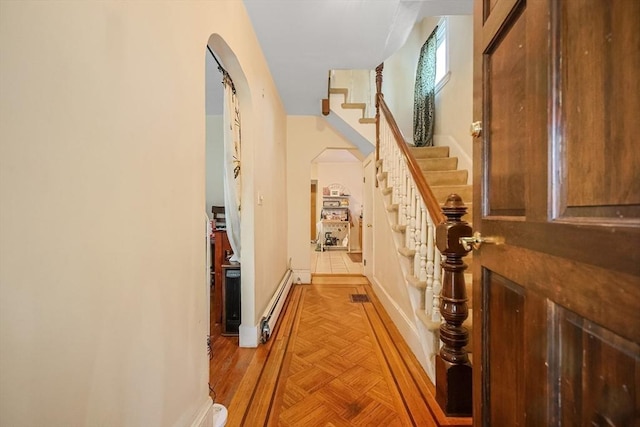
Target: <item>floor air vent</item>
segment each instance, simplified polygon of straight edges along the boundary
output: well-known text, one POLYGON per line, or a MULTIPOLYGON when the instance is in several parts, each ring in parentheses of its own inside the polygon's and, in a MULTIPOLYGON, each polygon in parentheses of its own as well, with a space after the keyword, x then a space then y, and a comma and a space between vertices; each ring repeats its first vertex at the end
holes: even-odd
POLYGON ((370 302, 369 296, 366 294, 350 294, 350 299, 352 303, 366 303, 370 302))

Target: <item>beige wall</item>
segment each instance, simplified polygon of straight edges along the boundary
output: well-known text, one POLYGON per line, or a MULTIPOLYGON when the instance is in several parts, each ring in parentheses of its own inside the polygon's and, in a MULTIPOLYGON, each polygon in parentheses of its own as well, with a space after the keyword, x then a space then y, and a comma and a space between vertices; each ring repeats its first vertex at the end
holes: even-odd
POLYGON ((469 179, 472 175, 472 159, 473 155, 472 138, 469 133, 469 127, 472 121, 473 99, 473 20, 471 15, 448 16, 448 34, 450 46, 449 52, 450 78, 446 85, 441 89, 436 98, 436 113, 435 134, 442 136, 442 142, 436 140, 436 145, 450 145, 452 149, 451 155, 459 157, 459 167, 469 169, 469 179), (450 136, 458 146, 454 147, 454 143, 447 143, 446 138, 450 136))
POLYGON ((200 411, 210 406, 207 384, 208 366, 205 341, 208 329, 205 217, 205 131, 204 90, 205 46, 211 33, 219 33, 236 56, 229 61, 231 75, 238 75, 243 106, 243 299, 243 324, 253 325, 285 270, 287 251, 281 237, 287 235, 285 180, 286 118, 242 2, 232 0, 169 2, 2 2, 0 6, 0 163, 0 424, 10 426, 61 425, 160 426, 190 425, 200 411), (270 226, 253 227, 254 218, 270 226), (264 195, 264 204, 257 205, 257 194, 264 195))
MULTIPOLYGON (((444 144, 449 145, 457 143, 458 147, 452 147, 452 154, 460 157, 462 167, 471 169, 472 141, 468 131, 472 118, 473 50, 473 24, 471 15, 448 16, 449 58, 450 78, 447 84, 436 94, 436 122, 435 127, 436 145, 444 144)), ((415 76, 420 49, 440 19, 439 17, 430 17, 415 25, 404 46, 384 62, 383 81, 383 91, 385 98, 406 140, 412 142, 413 134, 413 107, 415 76)))

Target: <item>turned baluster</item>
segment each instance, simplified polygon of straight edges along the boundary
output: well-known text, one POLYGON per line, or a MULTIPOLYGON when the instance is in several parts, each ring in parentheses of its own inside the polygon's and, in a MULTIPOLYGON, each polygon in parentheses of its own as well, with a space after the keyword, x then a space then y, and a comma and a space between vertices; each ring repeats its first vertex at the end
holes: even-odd
POLYGON ((434 255, 436 251, 434 244, 434 227, 432 218, 428 211, 426 213, 426 249, 425 253, 426 257, 425 259, 426 263, 426 279, 425 310, 428 315, 432 315, 436 290, 434 285, 434 255))
POLYGON ((415 224, 414 237, 414 248, 415 252, 414 256, 413 273, 416 278, 420 281, 421 255, 422 236, 421 229, 421 211, 420 207, 421 203, 419 192, 416 190, 414 195, 415 203, 414 210, 415 214, 415 218, 414 220, 415 224))
POLYGON ((436 247, 434 251, 433 266, 433 287, 432 316, 431 320, 434 322, 441 322, 442 320, 440 309, 440 297, 442 289, 442 284, 441 280, 442 276, 442 265, 441 267, 442 256, 436 247))
POLYGON ((428 212, 424 203, 418 194, 419 199, 417 211, 420 213, 420 239, 419 237, 420 245, 419 249, 420 259, 420 265, 418 277, 420 281, 427 282, 427 257, 428 245, 427 238, 428 234, 427 227, 427 220, 428 212))
POLYGON ((472 229, 466 221, 461 220, 467 209, 459 195, 451 194, 442 209, 447 221, 438 225, 436 231, 436 244, 442 254, 446 258, 443 264, 444 273, 442 283, 440 311, 444 321, 440 328, 440 338, 443 344, 436 360, 436 400, 448 416, 470 416, 472 409, 472 368, 465 347, 468 343, 468 331, 462 325, 468 316, 467 298, 464 275, 465 265, 462 258, 468 253, 459 241, 460 237, 468 237, 472 235, 472 229))
POLYGON ((407 244, 406 247, 412 250, 415 250, 415 237, 416 223, 415 221, 416 217, 415 212, 416 204, 415 204, 417 189, 414 183, 413 179, 407 171, 407 175, 409 176, 410 188, 407 194, 408 198, 407 205, 408 205, 407 218, 407 228, 408 234, 406 240, 407 244))
POLYGON ((413 249, 410 245, 410 235, 411 231, 410 214, 410 201, 411 193, 410 180, 406 168, 402 168, 404 177, 403 181, 406 185, 406 190, 404 194, 404 209, 402 213, 403 218, 402 223, 405 226, 404 243, 405 248, 409 249, 413 249))
MULTIPOLYGON (((375 114, 376 122, 376 152, 375 157, 376 161, 380 159, 380 106, 379 99, 383 98, 382 89, 382 73, 384 64, 381 64, 375 68, 376 75, 375 79, 376 85, 376 95, 375 100, 376 116, 375 114)), ((376 181, 376 187, 377 185, 377 179, 376 181)))
POLYGON ((401 167, 401 162, 399 166, 400 183, 399 198, 398 212, 397 223, 401 225, 407 225, 406 219, 407 207, 407 194, 408 190, 406 169, 401 167))

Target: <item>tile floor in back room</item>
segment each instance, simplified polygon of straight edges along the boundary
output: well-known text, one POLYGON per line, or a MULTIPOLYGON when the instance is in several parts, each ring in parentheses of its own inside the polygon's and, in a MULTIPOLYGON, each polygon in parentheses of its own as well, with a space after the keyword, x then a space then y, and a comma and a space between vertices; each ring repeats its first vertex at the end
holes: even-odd
POLYGON ((363 266, 362 262, 353 262, 348 253, 346 250, 334 249, 325 249, 325 251, 316 251, 317 245, 312 243, 310 246, 311 266, 311 274, 363 274, 363 266))

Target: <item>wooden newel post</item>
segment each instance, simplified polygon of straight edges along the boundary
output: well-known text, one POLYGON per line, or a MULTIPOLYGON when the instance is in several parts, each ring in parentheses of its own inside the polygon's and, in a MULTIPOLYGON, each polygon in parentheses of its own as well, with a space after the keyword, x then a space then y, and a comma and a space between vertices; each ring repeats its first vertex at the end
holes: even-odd
POLYGON ((468 330, 461 325, 468 316, 468 311, 464 272, 467 267, 462 260, 468 251, 464 249, 459 240, 460 237, 468 237, 472 235, 472 229, 466 221, 460 219, 468 211, 460 196, 451 193, 442 209, 447 218, 446 222, 439 224, 436 229, 436 244, 441 253, 446 259, 443 263, 443 276, 440 309, 444 322, 440 327, 440 338, 443 344, 436 359, 436 400, 443 410, 448 416, 472 416, 472 368, 465 347, 468 343, 468 330))

